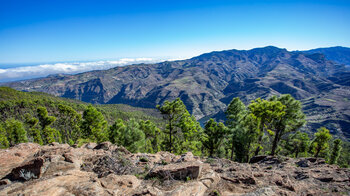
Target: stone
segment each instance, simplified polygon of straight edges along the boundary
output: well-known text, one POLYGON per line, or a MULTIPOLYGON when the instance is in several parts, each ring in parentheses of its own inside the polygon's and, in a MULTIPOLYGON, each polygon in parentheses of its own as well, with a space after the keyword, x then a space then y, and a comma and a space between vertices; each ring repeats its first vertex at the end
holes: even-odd
POLYGON ((319 165, 323 164, 327 164, 326 163, 325 159, 318 159, 316 163, 319 165))
POLYGON ((0 180, 0 186, 4 185, 8 185, 12 183, 11 182, 9 179, 2 179, 4 180, 0 180))
POLYGON ((57 146, 61 145, 57 142, 53 142, 48 145, 50 146, 57 146))
POLYGON ((191 182, 189 183, 184 184, 186 185, 181 185, 174 190, 167 194, 165 195, 176 196, 201 196, 205 195, 207 188, 203 183, 199 182, 191 182))
POLYGON ((66 173, 67 171, 77 169, 74 164, 69 162, 63 161, 59 161, 55 162, 51 162, 47 164, 46 169, 42 176, 44 177, 49 176, 55 175, 57 174, 62 175, 66 173))
POLYGON ((20 180, 25 181, 27 180, 40 178, 43 172, 44 159, 40 157, 27 162, 26 162, 20 166, 13 169, 12 170, 11 172, 6 178, 10 179, 12 181, 20 180))
POLYGON ((160 161, 164 163, 170 163, 176 161, 180 159, 180 156, 172 154, 172 153, 164 151, 159 151, 161 152, 158 152, 154 155, 159 155, 160 157, 160 161))
POLYGON ((241 195, 243 196, 277 196, 277 195, 273 190, 271 187, 265 187, 263 188, 259 188, 252 192, 241 195))
POLYGON ((119 175, 111 174, 107 176, 99 179, 99 180, 101 183, 102 187, 112 190, 112 191, 117 193, 117 192, 121 193, 125 195, 129 194, 135 190, 141 183, 139 179, 132 175, 119 175))
POLYGON ((236 177, 226 177, 222 176, 221 178, 227 181, 229 181, 233 183, 239 184, 240 183, 246 184, 250 184, 254 185, 257 184, 256 179, 252 176, 240 175, 242 176, 236 177))
POLYGON ((295 192, 296 190, 292 183, 290 182, 292 181, 285 179, 287 178, 277 177, 277 181, 276 179, 275 184, 290 191, 291 191, 295 192))
POLYGON ((245 184, 250 184, 255 185, 256 183, 256 179, 252 176, 242 176, 238 178, 239 181, 245 184))
POLYGON ((83 145, 82 144, 81 148, 93 149, 98 145, 95 143, 87 143, 83 145))
POLYGON ((303 180, 309 178, 309 176, 307 172, 299 171, 295 171, 296 176, 295 174, 294 178, 297 180, 303 180))
POLYGON ((265 155, 257 155, 259 156, 255 156, 250 159, 249 163, 254 164, 252 163, 257 163, 263 160, 268 156, 265 155))
POLYGON ((296 161, 296 165, 298 165, 300 167, 309 167, 309 161, 307 159, 303 159, 301 160, 297 162, 296 161))
POLYGON ((317 161, 317 158, 311 157, 305 159, 313 163, 317 161))
POLYGON ((107 190, 105 190, 97 180, 94 179, 96 178, 95 174, 76 170, 71 170, 67 175, 61 176, 54 176, 45 180, 37 181, 27 184, 16 184, 14 183, 4 189, 0 190, 0 195, 7 195, 11 196, 20 195, 38 195, 62 196, 85 195, 95 195, 97 196, 110 195, 107 190))
POLYGON ((201 172, 202 166, 200 162, 196 161, 197 162, 184 162, 175 164, 171 164, 162 166, 159 166, 153 169, 149 172, 147 176, 150 178, 155 177, 163 179, 172 180, 181 180, 194 179, 198 178, 201 172))
POLYGON ((108 149, 109 151, 112 146, 112 143, 110 142, 103 142, 101 143, 96 145, 93 149, 102 149, 107 151, 108 149))
POLYGON ((204 174, 200 177, 199 181, 200 181, 208 188, 213 187, 217 185, 218 182, 219 184, 220 179, 220 175, 215 172, 212 170, 208 171, 207 170, 206 174, 204 174))
POLYGON ((0 169, 3 175, 0 181, 0 195, 52 195, 56 196, 66 195, 70 196, 77 195, 120 195, 148 196, 189 195, 214 195, 218 193, 223 196, 262 195, 335 195, 350 192, 349 183, 350 169, 324 163, 318 164, 322 159, 303 158, 299 159, 267 156, 258 158, 254 164, 234 162, 226 159, 218 158, 211 164, 201 162, 207 158, 194 157, 191 152, 181 155, 175 155, 168 152, 159 152, 155 154, 142 153, 128 154, 118 149, 124 149, 110 143, 105 143, 96 149, 84 147, 74 148, 64 144, 37 146, 29 143, 18 145, 9 149, 1 150, 0 169), (309 167, 297 166, 303 164, 300 160, 305 160, 309 167), (147 162, 140 162, 141 157, 147 158, 147 162), (14 163, 11 158, 18 161, 14 163))
POLYGON ((325 182, 329 182, 333 181, 333 177, 320 177, 316 179, 320 180, 318 181, 325 182))
POLYGON ((76 158, 77 159, 75 155, 71 153, 64 153, 63 156, 64 157, 64 161, 72 163, 76 162, 76 158))
POLYGON ((22 143, 8 149, 0 149, 0 179, 1 179, 8 174, 12 169, 17 167, 19 166, 29 159, 32 159, 36 153, 37 154, 40 150, 41 149, 40 145, 33 143, 22 143))
POLYGON ((186 153, 181 155, 181 158, 176 161, 177 162, 187 162, 194 161, 197 159, 194 159, 194 154, 193 156, 192 152, 188 152, 186 153))

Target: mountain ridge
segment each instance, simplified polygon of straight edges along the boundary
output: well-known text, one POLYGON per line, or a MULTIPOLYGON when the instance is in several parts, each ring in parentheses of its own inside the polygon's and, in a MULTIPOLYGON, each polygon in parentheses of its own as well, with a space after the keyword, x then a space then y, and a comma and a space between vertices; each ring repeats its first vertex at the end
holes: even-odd
POLYGON ((324 54, 316 52, 310 52, 290 51, 272 46, 247 50, 229 50, 206 53, 189 59, 149 64, 141 64, 122 67, 117 67, 107 70, 90 71, 74 75, 65 76, 59 75, 38 79, 2 84, 23 91, 40 91, 63 97, 82 100, 87 102, 103 104, 120 103, 128 104, 133 106, 150 108, 162 103, 166 100, 171 100, 180 97, 184 102, 189 112, 199 119, 206 119, 223 111, 228 103, 235 97, 239 97, 246 103, 259 97, 266 98, 273 95, 284 94, 290 94, 297 99, 316 107, 315 112, 318 108, 331 107, 319 116, 313 113, 313 108, 304 111, 314 119, 314 125, 309 127, 325 126, 345 137, 350 138, 350 134, 345 128, 350 125, 350 112, 348 107, 349 103, 344 99, 350 96, 350 88, 346 81, 349 76, 346 65, 328 60, 324 54), (335 100, 338 104, 324 102, 327 99, 335 100))
POLYGON ((346 47, 339 46, 336 46, 332 47, 319 48, 303 51, 301 52, 308 53, 321 53, 325 55, 327 59, 334 61, 338 63, 344 64, 350 67, 350 48, 346 47))

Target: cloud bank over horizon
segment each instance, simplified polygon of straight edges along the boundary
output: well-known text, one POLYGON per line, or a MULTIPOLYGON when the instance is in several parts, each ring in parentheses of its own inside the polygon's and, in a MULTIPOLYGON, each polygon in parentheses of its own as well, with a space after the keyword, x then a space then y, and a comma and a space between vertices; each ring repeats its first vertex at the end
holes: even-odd
POLYGON ((119 66, 124 66, 133 64, 148 63, 155 63, 165 61, 164 59, 142 58, 123 58, 118 60, 108 61, 102 61, 80 62, 62 63, 46 64, 42 64, 31 66, 24 66, 12 68, 0 69, 0 82, 8 82, 29 79, 41 77, 45 77, 52 74, 75 74, 95 70, 103 70, 119 66))

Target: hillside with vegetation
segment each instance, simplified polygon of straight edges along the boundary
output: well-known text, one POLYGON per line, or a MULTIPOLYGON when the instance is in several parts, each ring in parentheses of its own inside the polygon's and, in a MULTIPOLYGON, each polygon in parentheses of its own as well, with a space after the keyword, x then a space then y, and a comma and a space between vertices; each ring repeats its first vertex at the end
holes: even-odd
MULTIPOLYGON (((42 131, 45 129, 52 131, 57 130, 61 131, 54 133, 56 140, 66 142, 71 138, 62 140, 62 137, 66 137, 66 133, 62 130, 71 132, 75 130, 78 130, 82 119, 82 113, 90 107, 89 104, 81 101, 58 97, 53 96, 45 93, 35 92, 26 93, 5 87, 0 87, 0 120, 4 126, 19 126, 32 132, 39 129, 42 131)), ((102 114, 106 122, 106 125, 114 123, 115 119, 126 120, 135 119, 147 121, 150 120, 162 128, 163 124, 164 124, 160 114, 154 109, 137 108, 121 104, 113 104, 109 105, 94 105, 93 109, 97 112, 102 114)), ((30 141, 34 141, 32 137, 30 141)))
POLYGON ((161 151, 166 151, 177 154, 185 153, 189 151, 198 156, 220 157, 242 162, 249 162, 252 157, 259 155, 277 155, 295 157, 307 157, 311 156, 324 158, 327 162, 345 167, 349 166, 349 144, 331 135, 328 129, 319 126, 315 135, 300 131, 307 122, 307 116, 303 113, 301 102, 296 100, 290 95, 273 96, 268 99, 259 98, 246 105, 238 98, 234 98, 227 107, 225 123, 217 122, 213 119, 208 120, 203 129, 196 118, 188 112, 184 103, 178 98, 172 101, 165 101, 163 105, 157 105, 157 110, 134 108, 122 105, 90 105, 76 100, 72 100, 56 97, 42 93, 31 93, 17 91, 3 86, 0 92, 0 109, 1 113, 0 136, 0 148, 6 148, 25 142, 33 142, 43 145, 55 142, 80 146, 89 142, 101 142, 108 141, 121 146, 132 152, 155 153, 161 151))
POLYGON ((2 84, 21 91, 39 91, 62 97, 70 98, 92 103, 105 104, 111 104, 120 103, 140 107, 154 108, 158 105, 162 105, 166 100, 173 100, 179 97, 184 103, 190 114, 203 124, 210 118, 214 118, 218 121, 225 121, 224 112, 227 106, 234 97, 238 97, 246 104, 258 98, 267 99, 273 95, 290 94, 295 98, 303 102, 304 110, 308 119, 307 130, 314 133, 319 127, 324 126, 337 136, 349 139, 350 115, 350 105, 349 69, 343 64, 333 61, 335 57, 340 60, 348 58, 348 51, 346 47, 331 53, 332 49, 301 52, 291 51, 271 46, 262 48, 257 48, 249 50, 230 50, 207 53, 190 59, 177 61, 170 61, 154 64, 143 64, 118 67, 107 70, 94 71, 73 75, 54 75, 42 78, 2 84))

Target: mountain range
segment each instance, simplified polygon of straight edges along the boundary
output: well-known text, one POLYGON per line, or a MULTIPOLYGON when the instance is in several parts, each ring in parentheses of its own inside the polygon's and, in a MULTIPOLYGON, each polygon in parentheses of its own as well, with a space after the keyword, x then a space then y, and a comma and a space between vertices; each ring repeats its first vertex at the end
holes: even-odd
POLYGON ((231 50, 211 52, 187 60, 169 61, 152 64, 140 64, 114 68, 106 70, 91 71, 74 75, 52 75, 48 77, 1 84, 22 91, 39 91, 62 97, 70 98, 92 103, 103 104, 121 103, 139 107, 152 108, 166 100, 170 100, 180 97, 189 111, 201 122, 205 122, 210 116, 219 120, 224 118, 223 112, 230 101, 235 97, 239 97, 246 103, 259 97, 266 98, 273 95, 284 94, 290 94, 297 99, 302 101, 304 111, 308 117, 308 123, 305 129, 313 131, 322 126, 329 128, 332 133, 344 138, 350 139, 350 73, 349 69, 350 61, 350 48, 338 47, 316 49, 307 51, 291 51, 271 46, 247 50, 231 50))

